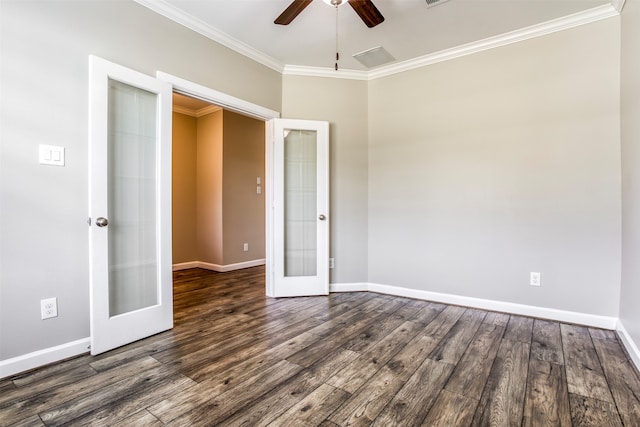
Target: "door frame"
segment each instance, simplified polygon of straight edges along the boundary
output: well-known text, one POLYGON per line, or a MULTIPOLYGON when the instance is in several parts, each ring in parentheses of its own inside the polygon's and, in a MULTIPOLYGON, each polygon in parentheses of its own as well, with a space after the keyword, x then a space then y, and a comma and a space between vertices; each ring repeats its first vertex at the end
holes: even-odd
POLYGON ((273 163, 274 146, 273 131, 273 119, 280 118, 280 113, 270 109, 244 100, 170 74, 157 70, 156 77, 160 80, 170 83, 175 92, 215 104, 225 109, 251 117, 265 122, 265 211, 265 232, 265 250, 266 284, 265 291, 267 296, 274 296, 274 273, 273 262, 274 258, 273 201, 273 180, 274 176, 273 163))

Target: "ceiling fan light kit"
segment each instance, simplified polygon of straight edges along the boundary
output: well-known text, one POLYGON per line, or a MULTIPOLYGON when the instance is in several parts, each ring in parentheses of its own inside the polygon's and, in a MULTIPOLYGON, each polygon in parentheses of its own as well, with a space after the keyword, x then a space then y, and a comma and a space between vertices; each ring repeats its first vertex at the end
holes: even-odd
POLYGON ((333 6, 339 6, 345 3, 343 0, 322 0, 327 4, 333 6))

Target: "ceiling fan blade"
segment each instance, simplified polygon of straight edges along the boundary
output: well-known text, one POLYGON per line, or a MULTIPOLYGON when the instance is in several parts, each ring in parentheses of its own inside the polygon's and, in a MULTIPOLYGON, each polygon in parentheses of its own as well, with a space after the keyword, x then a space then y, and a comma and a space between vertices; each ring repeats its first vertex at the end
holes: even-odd
POLYGON ((348 2, 353 8, 367 26, 367 27, 372 28, 379 24, 383 22, 385 18, 384 18, 380 12, 372 2, 371 0, 348 0, 348 2))
POLYGON ((313 0, 294 0, 282 13, 274 22, 276 24, 283 25, 287 25, 295 19, 313 0))

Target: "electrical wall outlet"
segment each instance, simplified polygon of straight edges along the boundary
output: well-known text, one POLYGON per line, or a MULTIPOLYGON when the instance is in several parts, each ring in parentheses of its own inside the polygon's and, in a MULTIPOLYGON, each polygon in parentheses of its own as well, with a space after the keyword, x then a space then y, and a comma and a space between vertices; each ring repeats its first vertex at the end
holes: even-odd
POLYGON ((329 269, 333 269, 335 264, 334 263, 334 258, 329 258, 329 269))
POLYGON ((249 245, 248 243, 244 243, 243 246, 243 251, 248 252, 249 250, 249 245))
POLYGON ((58 316, 57 302, 57 298, 52 298, 46 299, 41 300, 41 318, 42 320, 58 316))
POLYGON ((531 272, 530 275, 530 285, 533 286, 540 286, 541 284, 541 273, 539 272, 531 272))

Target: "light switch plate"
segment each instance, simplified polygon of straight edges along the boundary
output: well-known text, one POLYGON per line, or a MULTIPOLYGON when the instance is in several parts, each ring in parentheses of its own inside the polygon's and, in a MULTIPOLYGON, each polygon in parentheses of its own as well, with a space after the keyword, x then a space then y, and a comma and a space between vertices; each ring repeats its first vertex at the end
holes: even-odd
POLYGON ((44 165, 65 166, 65 148, 60 146, 45 145, 41 144, 39 146, 39 163, 44 165))

